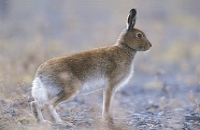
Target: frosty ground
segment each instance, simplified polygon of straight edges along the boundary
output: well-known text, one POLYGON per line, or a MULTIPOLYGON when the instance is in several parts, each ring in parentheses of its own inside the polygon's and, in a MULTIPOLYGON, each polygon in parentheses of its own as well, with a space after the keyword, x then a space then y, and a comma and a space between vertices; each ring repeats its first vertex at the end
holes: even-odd
MULTIPOLYGON (((178 80, 180 74, 174 74, 170 75, 166 73, 160 72, 153 76, 150 74, 138 73, 136 71, 128 86, 122 88, 116 93, 113 108, 113 114, 115 118, 115 124, 114 129, 119 130, 200 130, 200 85, 188 85, 184 84, 178 80)), ((71 129, 78 130, 82 129, 89 130, 98 130, 105 129, 104 125, 101 121, 102 99, 102 90, 84 95, 79 94, 76 98, 68 102, 60 104, 57 109, 58 112, 64 120, 71 122, 75 126, 69 127, 71 126, 55 124, 50 126, 42 126, 38 125, 31 112, 29 103, 32 99, 30 95, 31 86, 27 86, 23 84, 19 84, 17 90, 11 95, 10 99, 0 99, 1 108, 0 125, 0 129, 5 130, 13 129, 18 130, 18 129, 22 130, 49 129, 67 130, 71 129)))

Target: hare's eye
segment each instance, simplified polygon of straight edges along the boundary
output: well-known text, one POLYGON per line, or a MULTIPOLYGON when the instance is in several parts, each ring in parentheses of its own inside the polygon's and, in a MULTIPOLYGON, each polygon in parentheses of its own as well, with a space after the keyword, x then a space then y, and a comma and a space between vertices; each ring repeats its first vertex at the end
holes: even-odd
POLYGON ((139 32, 137 34, 136 32, 136 37, 140 39, 143 38, 143 34, 139 32))

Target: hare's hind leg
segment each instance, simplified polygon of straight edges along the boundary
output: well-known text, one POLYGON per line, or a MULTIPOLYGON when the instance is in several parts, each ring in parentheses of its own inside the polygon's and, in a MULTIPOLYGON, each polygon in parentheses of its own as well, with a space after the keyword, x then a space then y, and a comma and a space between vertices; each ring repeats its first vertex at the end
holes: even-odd
POLYGON ((82 84, 81 84, 79 80, 75 79, 72 80, 74 81, 68 81, 68 84, 66 84, 62 92, 59 93, 57 97, 52 100, 54 100, 53 102, 53 106, 55 107, 59 104, 65 101, 68 101, 76 96, 76 95, 80 90, 82 84))
POLYGON ((57 123, 62 123, 70 125, 72 125, 71 123, 63 121, 58 114, 55 109, 56 106, 60 103, 65 101, 69 101, 71 99, 80 91, 81 84, 78 80, 74 80, 67 83, 70 83, 68 84, 64 87, 63 91, 62 91, 47 104, 49 104, 48 107, 50 112, 52 116, 56 122, 57 123))
POLYGON ((55 109, 53 105, 51 104, 49 105, 48 106, 49 110, 52 116, 56 122, 57 123, 62 123, 63 121, 58 114, 55 109))
POLYGON ((47 102, 48 101, 47 92, 39 77, 38 77, 34 79, 33 84, 32 91, 32 95, 35 101, 31 102, 31 105, 33 113, 36 118, 38 122, 43 123, 41 122, 46 122, 43 116, 42 109, 47 102))
POLYGON ((45 106, 48 111, 49 113, 50 111, 50 114, 53 119, 56 123, 62 123, 63 121, 62 120, 56 111, 53 104, 60 98, 56 97, 51 100, 46 104, 45 105, 45 106))
POLYGON ((42 110, 44 107, 40 107, 42 106, 36 101, 32 101, 31 104, 31 109, 33 113, 36 118, 38 123, 42 123, 43 125, 43 123, 48 125, 51 124, 53 124, 49 121, 45 120, 43 114, 44 114, 42 110))
POLYGON ((41 108, 37 101, 32 101, 31 104, 31 109, 38 122, 43 122, 44 120, 42 113, 41 108))

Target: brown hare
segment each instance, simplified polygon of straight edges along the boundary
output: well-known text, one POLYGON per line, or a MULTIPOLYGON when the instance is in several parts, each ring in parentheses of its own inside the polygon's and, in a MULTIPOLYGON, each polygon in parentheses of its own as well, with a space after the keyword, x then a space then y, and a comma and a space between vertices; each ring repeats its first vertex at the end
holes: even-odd
POLYGON ((54 119, 58 123, 62 123, 60 116, 56 113, 55 107, 60 103, 71 99, 85 87, 91 87, 100 86, 104 87, 103 102, 103 110, 102 115, 104 120, 108 120, 112 119, 111 112, 111 107, 113 98, 115 93, 118 88, 126 84, 131 77, 133 72, 133 63, 134 57, 137 51, 145 51, 149 49, 152 45, 148 40, 145 35, 141 30, 134 28, 136 20, 136 13, 137 13, 135 9, 131 9, 127 19, 127 28, 122 32, 117 41, 116 44, 108 47, 94 49, 92 50, 86 51, 68 56, 64 56, 51 59, 43 63, 38 69, 36 73, 35 78, 33 82, 32 93, 34 100, 31 104, 33 112, 39 123, 40 122, 46 122, 43 116, 41 109, 45 106, 49 109, 50 114, 54 119))

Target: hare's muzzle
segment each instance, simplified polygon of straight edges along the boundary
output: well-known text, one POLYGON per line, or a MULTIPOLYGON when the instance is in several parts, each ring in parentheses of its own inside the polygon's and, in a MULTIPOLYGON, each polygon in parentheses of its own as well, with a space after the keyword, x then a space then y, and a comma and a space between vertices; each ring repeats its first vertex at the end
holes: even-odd
POLYGON ((149 46, 152 47, 152 45, 149 41, 149 46))
POLYGON ((152 46, 152 44, 148 41, 146 41, 144 48, 143 46, 144 50, 145 51, 149 50, 152 46))
POLYGON ((147 39, 147 43, 146 43, 148 47, 148 49, 152 47, 152 45, 147 39))

